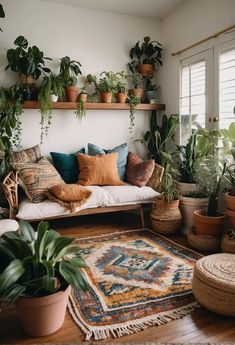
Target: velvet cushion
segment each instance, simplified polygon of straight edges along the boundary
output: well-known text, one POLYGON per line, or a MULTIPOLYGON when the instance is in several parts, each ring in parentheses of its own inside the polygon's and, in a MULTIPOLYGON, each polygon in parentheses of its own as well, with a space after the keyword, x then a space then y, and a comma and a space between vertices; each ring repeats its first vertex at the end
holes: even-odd
MULTIPOLYGON (((54 165, 56 169, 59 173, 63 180, 68 184, 76 183, 78 178, 79 170, 78 161, 76 155, 77 154, 67 154, 56 152, 50 152, 50 154, 53 160, 54 165)), ((78 152, 82 153, 85 153, 85 149, 83 147, 83 149, 78 152)))
POLYGON ((16 165, 16 169, 20 172, 19 173, 20 184, 23 189, 30 200, 35 203, 41 202, 45 198, 45 194, 50 186, 63 182, 59 174, 52 164, 45 158, 41 158, 37 163, 30 163, 20 164, 16 165))
POLYGON ((87 155, 78 153, 77 157, 78 159, 80 171, 78 183, 85 186, 88 185, 121 185, 125 184, 120 180, 118 173, 117 164, 118 152, 113 153, 104 155, 92 156, 87 155))
POLYGON ((88 154, 92 156, 108 154, 110 153, 117 152, 118 154, 117 164, 119 176, 121 180, 124 180, 125 179, 125 175, 127 162, 128 148, 126 143, 125 143, 114 148, 110 150, 106 150, 101 148, 100 147, 90 143, 88 143, 88 154))
POLYGON ((155 164, 154 160, 150 160, 144 161, 137 155, 131 152, 129 152, 128 157, 126 175, 127 181, 132 184, 141 187, 146 185, 154 170, 155 164))
POLYGON ((41 150, 39 145, 36 145, 36 146, 16 152, 12 150, 9 154, 10 165, 11 164, 14 169, 17 164, 34 163, 36 163, 41 157, 41 150))

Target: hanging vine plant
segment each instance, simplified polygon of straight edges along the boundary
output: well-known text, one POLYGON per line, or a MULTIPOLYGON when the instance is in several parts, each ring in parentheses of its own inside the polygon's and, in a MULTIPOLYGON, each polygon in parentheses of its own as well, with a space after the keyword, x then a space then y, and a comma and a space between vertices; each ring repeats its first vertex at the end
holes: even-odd
POLYGON ((130 112, 129 116, 130 120, 129 127, 129 132, 131 136, 133 132, 133 128, 135 125, 135 111, 136 107, 140 102, 140 101, 137 97, 130 95, 127 100, 129 104, 130 108, 130 112))

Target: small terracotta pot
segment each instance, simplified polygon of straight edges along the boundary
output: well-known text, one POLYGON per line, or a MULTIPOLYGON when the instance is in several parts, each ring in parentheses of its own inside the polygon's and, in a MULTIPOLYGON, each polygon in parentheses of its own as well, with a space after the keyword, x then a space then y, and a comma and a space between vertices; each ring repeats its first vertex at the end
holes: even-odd
POLYGON ((226 216, 218 214, 218 216, 214 217, 206 216, 206 212, 202 210, 196 210, 195 212, 194 210, 195 230, 196 234, 204 236, 213 236, 217 237, 221 236, 223 229, 224 221, 226 216))
POLYGON ((102 103, 111 103, 112 101, 112 92, 101 92, 100 95, 102 103))
POLYGON ((57 331, 62 325, 64 321, 68 299, 71 290, 70 285, 65 291, 61 291, 57 293, 43 297, 36 298, 26 297, 22 297, 17 301, 16 305, 20 321, 24 330, 27 335, 34 337, 39 337, 48 335, 53 333, 57 331))
POLYGON ((153 68, 152 64, 141 64, 139 67, 139 73, 143 76, 150 78, 154 77, 153 76, 153 68))
POLYGON ((143 97, 144 93, 144 89, 142 88, 133 88, 135 89, 131 89, 129 90, 130 94, 131 95, 136 97, 141 101, 143 97))
POLYGON ((232 228, 235 228, 235 211, 230 210, 228 209, 227 208, 225 212, 229 219, 230 224, 232 228))
POLYGON ((77 100, 78 95, 79 91, 79 88, 76 86, 66 86, 65 89, 66 97, 68 102, 76 102, 77 100))
POLYGON ((19 74, 19 83, 23 85, 35 85, 36 81, 33 77, 32 75, 19 74))
POLYGON ((117 94, 116 92, 116 97, 117 103, 125 103, 127 97, 127 93, 118 92, 117 94))
POLYGON ((80 93, 79 96, 79 100, 84 102, 85 104, 87 101, 87 97, 89 96, 85 93, 80 93))
POLYGON ((227 194, 226 192, 224 197, 227 208, 229 210, 235 211, 235 196, 231 195, 231 194, 229 191, 227 194))

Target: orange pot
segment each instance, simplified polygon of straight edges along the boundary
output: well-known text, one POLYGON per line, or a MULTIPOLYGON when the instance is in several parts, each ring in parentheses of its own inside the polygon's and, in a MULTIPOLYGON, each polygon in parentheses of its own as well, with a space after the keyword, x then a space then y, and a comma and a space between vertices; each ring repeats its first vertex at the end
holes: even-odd
POLYGON ((104 103, 111 103, 112 101, 112 92, 102 92, 100 93, 101 101, 104 103))
POLYGON ((76 102, 77 100, 78 95, 79 91, 79 88, 76 86, 66 86, 65 89, 66 97, 68 102, 76 102))
POLYGON ((87 101, 87 97, 89 96, 85 93, 80 93, 79 96, 79 100, 84 102, 85 104, 87 101))
POLYGON ((235 228, 235 211, 228 209, 227 208, 225 212, 229 219, 231 227, 234 228, 235 228))
POLYGON ((221 235, 223 231, 224 220, 226 216, 224 215, 219 215, 215 217, 206 216, 206 215, 205 211, 201 210, 196 210, 195 212, 194 210, 195 230, 196 234, 204 236, 213 236, 217 237, 221 236, 221 235))
POLYGON ((227 193, 225 193, 225 201, 226 205, 229 210, 235 211, 235 196, 234 196, 229 192, 227 193))
POLYGON ((19 74, 19 83, 23 85, 35 85, 36 82, 32 75, 19 74))
POLYGON ((125 103, 127 97, 127 93, 118 92, 116 95, 117 104, 118 103, 125 103))
POLYGON ((59 329, 62 325, 64 321, 68 299, 71 290, 70 285, 65 291, 61 291, 54 294, 43 297, 36 298, 26 297, 22 297, 17 301, 16 305, 20 321, 24 330, 27 335, 34 337, 39 337, 48 335, 53 333, 59 329))
POLYGON ((131 95, 137 97, 141 102, 141 100, 143 97, 144 93, 144 89, 142 88, 133 88, 135 89, 131 89, 129 90, 130 94, 131 95))
POLYGON ((139 73, 143 76, 150 78, 154 77, 153 76, 153 68, 152 64, 141 64, 139 67, 139 73))

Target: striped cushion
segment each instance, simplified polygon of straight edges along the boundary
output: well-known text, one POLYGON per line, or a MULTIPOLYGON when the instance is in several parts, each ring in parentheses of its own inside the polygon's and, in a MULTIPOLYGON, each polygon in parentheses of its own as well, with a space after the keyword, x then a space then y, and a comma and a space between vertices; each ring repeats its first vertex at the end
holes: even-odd
POLYGON ((64 183, 57 171, 54 167, 46 158, 42 158, 36 163, 32 163, 18 164, 15 166, 19 173, 20 184, 23 189, 30 200, 35 203, 41 202, 45 197, 45 195, 49 187, 59 183, 64 183))
POLYGON ((38 161, 41 157, 41 150, 39 145, 36 145, 36 146, 17 152, 11 151, 9 155, 10 161, 11 164, 13 168, 15 168, 17 164, 34 163, 38 162, 38 161))

